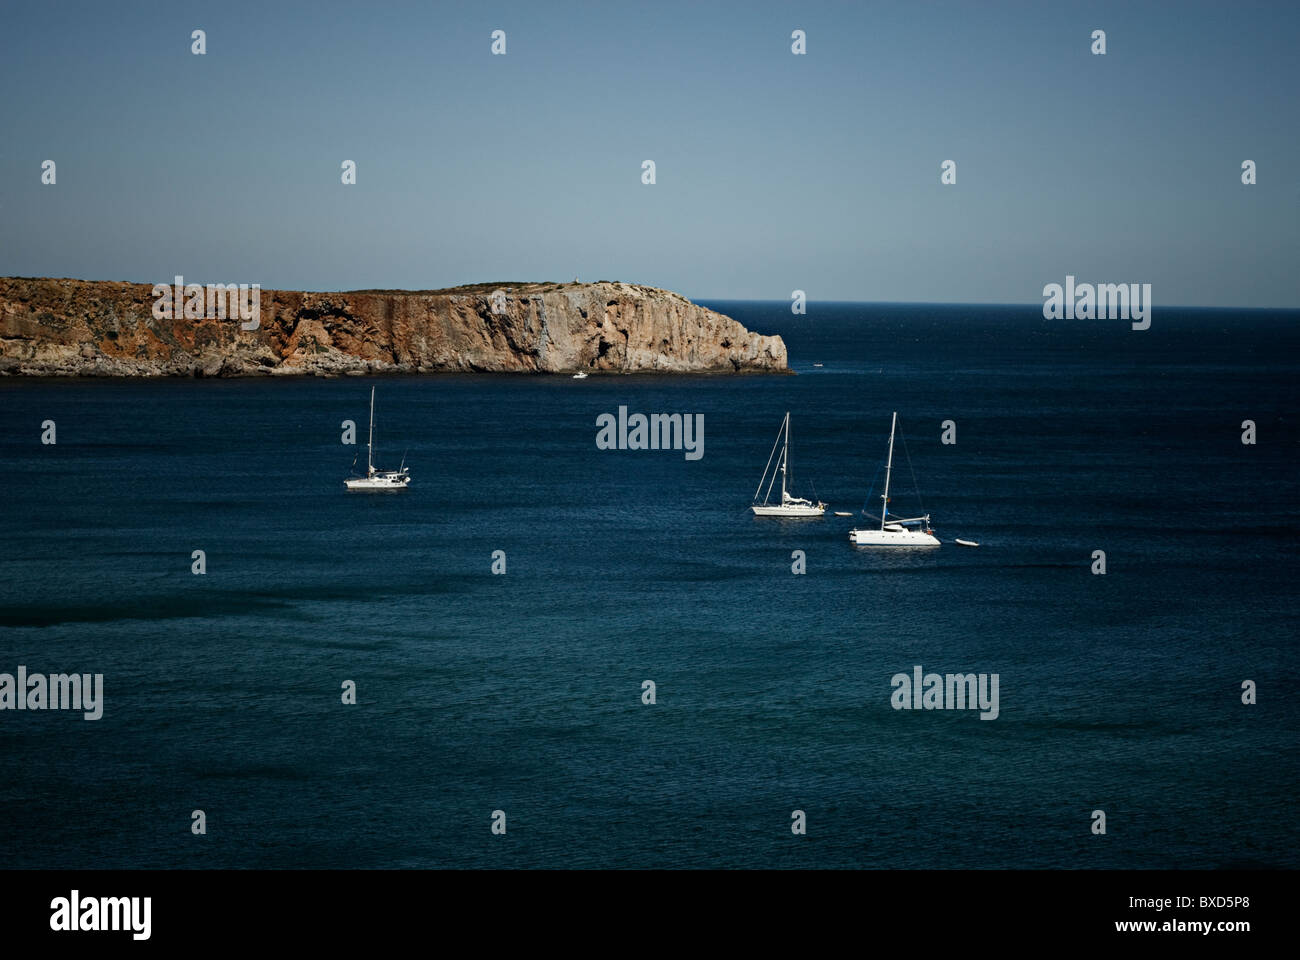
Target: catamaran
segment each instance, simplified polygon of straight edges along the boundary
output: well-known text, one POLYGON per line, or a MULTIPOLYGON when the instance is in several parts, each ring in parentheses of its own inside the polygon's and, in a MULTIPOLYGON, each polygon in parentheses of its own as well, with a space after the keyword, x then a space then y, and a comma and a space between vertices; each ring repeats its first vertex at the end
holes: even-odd
POLYGON ((373 438, 375 389, 372 385, 369 431, 367 447, 367 473, 365 477, 352 476, 345 480, 346 489, 350 492, 394 492, 406 489, 410 482, 409 469, 404 467, 404 459, 398 471, 376 469, 373 464, 373 438))
POLYGON ((791 496, 788 491, 790 413, 787 412, 754 497, 752 509, 755 515, 791 518, 807 518, 823 516, 826 505, 819 501, 815 503, 809 500, 791 496), (770 493, 778 471, 782 475, 781 500, 779 504, 769 504, 770 493), (772 468, 778 445, 783 449, 776 470, 772 468), (768 483, 762 504, 758 502, 759 492, 763 490, 764 480, 768 483), (772 480, 767 480, 770 468, 772 480))
POLYGON ((882 509, 879 528, 856 528, 849 531, 849 539, 853 544, 866 546, 915 547, 936 547, 940 545, 931 528, 929 514, 909 519, 890 519, 888 510, 889 494, 897 416, 894 411, 891 427, 888 458, 886 467, 884 491, 882 495, 882 509))

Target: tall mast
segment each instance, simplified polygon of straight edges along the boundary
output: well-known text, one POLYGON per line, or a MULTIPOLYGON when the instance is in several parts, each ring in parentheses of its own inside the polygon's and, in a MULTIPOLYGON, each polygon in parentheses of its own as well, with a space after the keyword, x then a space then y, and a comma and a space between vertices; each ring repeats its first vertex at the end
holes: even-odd
POLYGON ((783 449, 782 474, 782 504, 786 503, 787 495, 786 491, 787 487, 788 454, 789 438, 789 412, 787 412, 785 420, 785 445, 783 449))
POLYGON ((894 439, 897 415, 895 410, 891 424, 891 430, 887 466, 882 504, 881 530, 884 530, 888 508, 887 509, 890 479, 890 475, 892 470, 892 457, 894 445, 894 439))
POLYGON ((375 387, 372 384, 372 392, 370 408, 369 434, 368 437, 368 476, 374 473, 372 452, 373 438, 373 423, 375 387))

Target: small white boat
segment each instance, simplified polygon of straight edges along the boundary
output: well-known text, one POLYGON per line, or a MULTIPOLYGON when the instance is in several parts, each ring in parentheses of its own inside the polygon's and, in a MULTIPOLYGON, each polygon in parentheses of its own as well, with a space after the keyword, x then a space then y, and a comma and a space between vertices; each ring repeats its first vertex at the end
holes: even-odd
POLYGON ((813 363, 813 367, 816 368, 820 368, 824 366, 824 364, 819 362, 815 363, 813 363))
POLYGON ((888 511, 890 483, 897 415, 894 411, 891 427, 888 458, 886 468, 880 528, 854 528, 849 533, 849 540, 856 545, 867 546, 911 547, 939 547, 941 542, 933 535, 928 514, 915 518, 890 520, 888 511))
POLYGON ((396 492, 406 489, 410 482, 409 469, 404 467, 404 459, 402 466, 396 471, 377 470, 373 464, 373 447, 374 401, 375 391, 372 385, 369 432, 367 446, 368 460, 366 477, 353 476, 344 481, 346 489, 350 492, 396 492))
POLYGON ((851 512, 841 511, 835 511, 834 515, 838 517, 849 517, 853 515, 851 512))
POLYGON ((787 489, 790 414, 787 411, 769 460, 754 496, 754 501, 751 509, 756 516, 771 516, 789 518, 811 518, 823 516, 826 505, 819 501, 815 503, 809 500, 791 496, 787 489), (769 504, 769 497, 778 471, 782 477, 781 498, 779 504, 769 504), (768 483, 763 502, 759 503, 757 498, 770 471, 771 479, 768 483), (778 445, 783 449, 776 469, 772 468, 778 445))
POLYGON ((954 542, 959 545, 967 547, 978 547, 980 543, 959 538, 956 538, 954 542))
POLYGON ((579 371, 572 376, 572 379, 584 379, 588 378, 588 374, 584 372, 579 371))

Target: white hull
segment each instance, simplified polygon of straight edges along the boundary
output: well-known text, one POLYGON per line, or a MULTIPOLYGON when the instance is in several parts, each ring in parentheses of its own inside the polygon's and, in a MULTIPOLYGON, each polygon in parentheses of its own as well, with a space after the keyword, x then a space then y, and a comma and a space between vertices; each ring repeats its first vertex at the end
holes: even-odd
POLYGON ((767 516, 791 518, 811 518, 824 516, 824 505, 788 505, 753 505, 751 508, 756 516, 767 516))
POLYGON ((381 474, 370 477, 362 478, 350 478, 345 481, 346 489, 350 492, 397 492, 406 489, 410 482, 410 477, 404 474, 389 475, 381 474))
POLYGON ((920 530, 903 530, 855 529, 849 532, 849 540, 856 545, 867 546, 910 547, 939 547, 941 542, 935 537, 920 530))

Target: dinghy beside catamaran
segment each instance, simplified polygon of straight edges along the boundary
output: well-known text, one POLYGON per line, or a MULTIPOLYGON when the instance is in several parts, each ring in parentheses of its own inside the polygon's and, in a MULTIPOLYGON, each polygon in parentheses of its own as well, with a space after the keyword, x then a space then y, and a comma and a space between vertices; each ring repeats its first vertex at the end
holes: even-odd
POLYGON ((755 516, 772 516, 788 518, 811 518, 823 516, 826 505, 818 500, 815 504, 809 500, 791 496, 788 491, 790 414, 787 412, 754 497, 752 509, 755 516), (769 504, 770 494, 778 471, 782 475, 781 500, 779 504, 769 504), (781 447, 781 456, 776 469, 772 469, 778 445, 781 447), (758 493, 763 490, 764 481, 768 481, 762 504, 758 502, 758 493), (767 478, 771 469, 771 480, 767 478))
POLYGON ((376 470, 373 464, 373 439, 375 390, 372 385, 369 431, 367 447, 367 473, 365 477, 354 476, 344 480, 346 488, 349 492, 396 492, 406 489, 410 482, 409 469, 404 467, 404 459, 401 467, 396 471, 376 470))
POLYGON ((888 458, 886 467, 884 491, 882 495, 882 510, 879 529, 871 528, 855 528, 849 532, 849 540, 856 545, 902 547, 937 547, 941 542, 933 535, 928 514, 910 519, 890 519, 888 510, 889 493, 897 415, 894 411, 891 427, 888 458))

